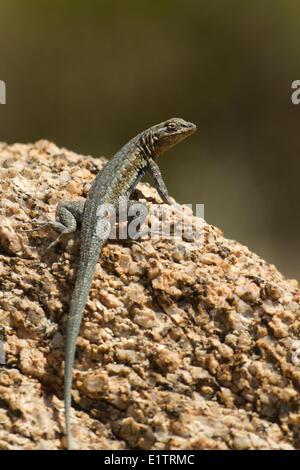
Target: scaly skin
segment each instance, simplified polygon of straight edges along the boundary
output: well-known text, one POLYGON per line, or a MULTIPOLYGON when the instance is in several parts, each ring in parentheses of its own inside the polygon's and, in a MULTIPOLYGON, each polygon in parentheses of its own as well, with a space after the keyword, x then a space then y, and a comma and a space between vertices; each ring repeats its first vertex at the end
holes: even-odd
POLYGON ((74 202, 63 202, 58 206, 57 211, 59 222, 49 222, 53 227, 61 233, 58 239, 64 234, 73 232, 77 226, 77 222, 81 221, 81 242, 79 264, 75 287, 71 303, 67 328, 64 387, 66 427, 68 449, 71 449, 71 431, 70 418, 72 375, 77 338, 82 318, 94 275, 95 268, 103 245, 108 238, 107 234, 101 234, 101 219, 97 214, 98 208, 104 204, 112 204, 113 207, 117 208, 120 196, 129 196, 137 184, 148 170, 152 176, 157 189, 164 202, 171 204, 167 190, 156 162, 157 157, 191 134, 196 130, 196 126, 179 118, 173 118, 154 126, 153 126, 139 134, 119 150, 97 175, 89 191, 85 204, 74 202))

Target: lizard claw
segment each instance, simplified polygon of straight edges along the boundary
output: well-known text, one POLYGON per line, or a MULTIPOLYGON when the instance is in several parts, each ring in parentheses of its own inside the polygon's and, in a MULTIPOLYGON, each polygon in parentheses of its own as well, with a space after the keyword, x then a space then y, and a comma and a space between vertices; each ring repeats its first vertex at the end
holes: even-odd
MULTIPOLYGON (((19 232, 32 232, 40 230, 48 226, 53 226, 54 224, 54 229, 56 224, 57 223, 51 221, 45 222, 33 221, 33 223, 38 225, 39 226, 31 229, 18 229, 19 232)), ((60 240, 60 239, 64 234, 65 233, 60 233, 60 234, 46 249, 46 251, 48 251, 52 249, 60 240)))
POLYGON ((17 230, 20 232, 30 232, 37 231, 42 229, 50 224, 50 222, 43 222, 33 221, 33 223, 39 225, 38 227, 30 229, 22 229, 18 228, 17 230))
POLYGON ((52 249, 53 247, 57 245, 64 234, 65 233, 61 233, 46 249, 46 251, 48 251, 52 249))

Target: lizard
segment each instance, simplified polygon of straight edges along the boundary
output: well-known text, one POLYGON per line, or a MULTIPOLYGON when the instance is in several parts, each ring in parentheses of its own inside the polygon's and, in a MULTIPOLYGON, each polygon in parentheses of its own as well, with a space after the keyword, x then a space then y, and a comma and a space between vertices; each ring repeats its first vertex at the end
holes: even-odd
POLYGON ((109 231, 103 229, 101 217, 99 211, 103 205, 110 204, 116 209, 120 198, 125 196, 128 200, 132 192, 145 173, 149 172, 153 179, 157 190, 164 203, 172 204, 167 189, 156 161, 158 156, 196 131, 196 125, 179 118, 172 118, 146 129, 132 139, 117 152, 112 159, 108 161, 96 176, 90 188, 85 202, 73 201, 64 201, 58 204, 56 211, 56 221, 48 221, 36 230, 49 225, 60 233, 56 240, 48 247, 50 248, 56 244, 63 235, 73 233, 81 224, 81 236, 79 261, 74 290, 71 302, 67 324, 65 355, 64 385, 65 425, 67 440, 67 449, 72 450, 70 413, 71 405, 72 373, 74 363, 77 339, 85 307, 102 247, 109 237, 109 231))

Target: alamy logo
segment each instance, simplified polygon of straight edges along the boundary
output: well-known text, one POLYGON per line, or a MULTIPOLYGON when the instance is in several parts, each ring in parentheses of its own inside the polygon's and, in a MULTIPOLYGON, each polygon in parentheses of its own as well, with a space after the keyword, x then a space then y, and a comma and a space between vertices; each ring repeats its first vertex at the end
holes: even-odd
POLYGON ((300 80, 294 80, 292 83, 291 88, 296 90, 292 93, 291 97, 291 100, 294 105, 298 105, 300 102, 300 80))
POLYGON ((186 204, 184 210, 176 205, 153 205, 150 212, 145 204, 129 200, 124 196, 119 198, 119 204, 117 208, 113 205, 109 204, 102 204, 98 207, 96 215, 97 219, 96 230, 96 235, 100 240, 113 239, 129 239, 134 240, 155 239, 159 238, 166 239, 172 239, 190 241, 190 249, 198 249, 203 240, 204 230, 204 204, 196 204, 196 217, 192 219, 192 204, 186 204), (117 219, 119 228, 117 235, 116 226, 117 219))
POLYGON ((6 85, 4 81, 2 80, 0 80, 0 104, 6 104, 6 85))
POLYGON ((6 363, 5 351, 4 346, 4 341, 0 340, 0 365, 2 365, 6 363))

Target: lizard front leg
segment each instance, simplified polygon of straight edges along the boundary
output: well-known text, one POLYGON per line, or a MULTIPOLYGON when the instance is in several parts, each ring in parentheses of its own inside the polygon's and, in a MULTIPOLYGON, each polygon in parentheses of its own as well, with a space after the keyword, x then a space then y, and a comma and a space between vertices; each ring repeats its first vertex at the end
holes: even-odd
POLYGON ((159 168, 156 162, 151 158, 150 157, 149 162, 148 170, 152 177, 154 181, 157 190, 160 196, 165 203, 168 204, 172 205, 172 202, 169 197, 167 188, 164 182, 159 168))

